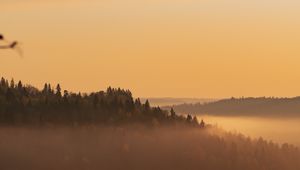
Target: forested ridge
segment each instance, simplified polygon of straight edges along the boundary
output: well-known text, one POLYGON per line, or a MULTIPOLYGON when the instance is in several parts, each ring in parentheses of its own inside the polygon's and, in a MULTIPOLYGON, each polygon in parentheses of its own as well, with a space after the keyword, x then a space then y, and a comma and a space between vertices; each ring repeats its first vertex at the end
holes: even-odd
MULTIPOLYGON (((86 124, 113 124, 132 123, 132 122, 148 124, 148 125, 171 124, 184 124, 196 126, 200 126, 196 117, 193 118, 190 114, 185 117, 177 115, 172 108, 170 111, 165 111, 158 107, 151 107, 149 101, 142 103, 139 98, 134 99, 131 92, 128 90, 117 88, 108 87, 106 91, 100 91, 87 94, 88 93, 73 93, 66 90, 62 90, 60 84, 56 84, 55 88, 48 83, 45 83, 44 88, 40 90, 30 85, 25 85, 19 80, 17 84, 13 79, 9 81, 5 78, 1 78, 0 85, 0 124, 18 125, 25 124, 34 125, 57 124, 75 125, 86 124)), ((204 122, 200 125, 204 126, 204 122)))
POLYGON ((170 169, 174 169, 239 170, 299 170, 300 164, 300 153, 298 148, 288 144, 279 145, 262 139, 252 139, 239 134, 232 134, 216 128, 204 128, 204 122, 198 123, 197 117, 177 115, 172 108, 168 111, 163 110, 159 107, 151 107, 149 101, 141 102, 138 98, 134 99, 130 91, 118 88, 109 87, 104 91, 89 93, 73 93, 62 89, 58 83, 54 88, 47 82, 41 90, 29 85, 25 85, 20 81, 16 84, 14 80, 8 81, 2 77, 0 84, 0 169, 100 169, 170 169), (121 125, 119 126, 93 126, 95 125, 121 125), (35 126, 28 128, 24 125, 35 126), (172 125, 170 126, 158 126, 160 125, 172 125), (154 126, 159 128, 151 128, 154 126))
POLYGON ((263 97, 256 97, 258 98, 250 97, 247 98, 237 98, 223 99, 218 101, 206 103, 186 104, 180 104, 180 105, 164 107, 165 109, 174 108, 175 111, 181 113, 194 113, 203 114, 220 115, 227 116, 225 115, 234 116, 234 115, 241 116, 245 115, 246 116, 300 116, 300 97, 288 98, 263 97))

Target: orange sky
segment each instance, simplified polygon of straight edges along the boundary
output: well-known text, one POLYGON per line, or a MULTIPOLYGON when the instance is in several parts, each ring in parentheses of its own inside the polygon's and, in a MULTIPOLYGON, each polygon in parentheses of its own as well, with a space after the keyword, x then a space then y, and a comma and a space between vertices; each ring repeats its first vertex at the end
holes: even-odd
POLYGON ((56 83, 60 82, 62 87, 76 91, 90 92, 103 89, 110 85, 116 87, 121 87, 131 89, 135 96, 152 97, 210 97, 217 98, 235 96, 300 96, 300 2, 295 0, 155 0, 51 0, 40 1, 36 0, 1 0, 0 31, 9 39, 15 39, 22 42, 25 56, 22 60, 15 52, 8 50, 0 51, 0 75, 9 78, 13 77, 42 88, 44 82, 56 83))

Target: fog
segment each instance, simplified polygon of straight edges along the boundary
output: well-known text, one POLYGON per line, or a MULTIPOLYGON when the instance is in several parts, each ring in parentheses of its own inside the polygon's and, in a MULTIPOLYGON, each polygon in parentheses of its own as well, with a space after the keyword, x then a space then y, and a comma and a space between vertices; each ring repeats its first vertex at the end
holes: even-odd
POLYGON ((224 129, 228 131, 234 132, 238 132, 253 138, 257 138, 262 137, 265 139, 274 141, 278 143, 290 143, 295 145, 300 146, 300 118, 291 117, 283 118, 277 117, 273 118, 267 117, 236 117, 238 116, 233 117, 223 116, 225 117, 219 116, 209 116, 198 116, 199 120, 204 119, 208 123, 215 125, 224 129))
POLYGON ((10 128, 4 127, 0 128, 0 169, 9 170, 24 170, 41 169, 45 170, 66 169, 78 170, 91 169, 103 169, 108 170, 113 169, 148 170, 158 169, 171 170, 181 169, 230 170, 261 170, 265 169, 280 170, 298 170, 300 167, 300 155, 298 149, 287 144, 280 146, 274 143, 267 142, 261 139, 253 140, 242 135, 236 134, 228 133, 216 128, 209 128, 203 129, 187 127, 157 127, 148 128, 141 126, 131 126, 129 127, 104 127, 48 128, 10 128))

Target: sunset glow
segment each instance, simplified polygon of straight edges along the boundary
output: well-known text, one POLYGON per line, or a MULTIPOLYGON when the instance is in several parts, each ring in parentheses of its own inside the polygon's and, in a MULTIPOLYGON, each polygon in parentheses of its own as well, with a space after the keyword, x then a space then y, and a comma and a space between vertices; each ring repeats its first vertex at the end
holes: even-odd
POLYGON ((145 1, 131 0, 126 1, 120 0, 71 0, 42 2, 35 0, 2 0, 0 13, 1 31, 8 39, 21 41, 24 52, 24 58, 20 58, 14 51, 6 50, 0 51, 1 60, 0 67, 1 76, 29 81, 33 85, 42 88, 44 83, 50 81, 53 85, 59 82, 65 88, 75 91, 89 92, 103 89, 109 86, 127 88, 132 90, 135 96, 150 97, 205 97, 220 98, 234 96, 292 96, 299 95, 298 91, 300 86, 300 52, 299 48, 300 40, 300 2, 295 0, 247 0, 243 1, 235 0, 177 0, 145 1))

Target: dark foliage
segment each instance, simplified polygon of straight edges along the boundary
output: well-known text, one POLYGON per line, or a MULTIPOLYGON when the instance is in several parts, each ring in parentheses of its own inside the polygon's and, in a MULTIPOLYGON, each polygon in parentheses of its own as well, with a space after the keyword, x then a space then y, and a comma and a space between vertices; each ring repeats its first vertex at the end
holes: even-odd
POLYGON ((70 125, 93 124, 117 124, 137 122, 138 123, 144 123, 149 125, 170 124, 186 124, 195 126, 199 126, 198 121, 193 119, 189 116, 185 117, 177 115, 172 109, 171 114, 158 107, 151 107, 148 100, 144 104, 140 102, 140 99, 134 99, 130 91, 117 88, 108 87, 106 91, 101 91, 88 94, 72 93, 66 90, 63 91, 59 83, 57 84, 55 90, 51 85, 46 83, 43 89, 41 90, 29 85, 24 86, 20 80, 16 85, 13 78, 9 84, 7 79, 2 78, 0 82, 0 123, 6 125, 20 125, 25 124, 34 125, 57 124, 70 125))
POLYGON ((0 169, 7 170, 83 170, 87 169, 92 170, 104 169, 105 170, 300 170, 300 153, 298 148, 288 144, 279 145, 275 143, 266 141, 261 138, 254 140, 239 134, 228 133, 214 128, 200 129, 186 126, 150 128, 140 127, 87 127, 82 127, 76 128, 0 128, 0 169))

